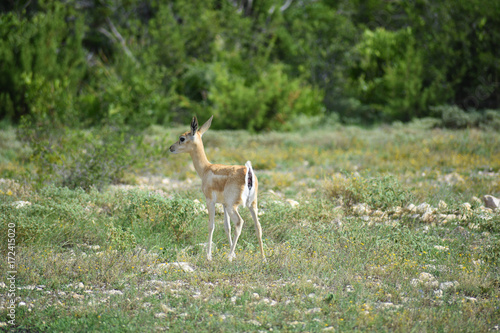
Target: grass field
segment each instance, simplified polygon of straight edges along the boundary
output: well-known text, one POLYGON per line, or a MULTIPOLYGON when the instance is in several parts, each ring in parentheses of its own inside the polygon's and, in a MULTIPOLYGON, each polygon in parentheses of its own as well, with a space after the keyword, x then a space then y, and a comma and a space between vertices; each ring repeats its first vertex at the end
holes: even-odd
POLYGON ((9 225, 15 224, 15 275, 14 298, 9 291, 11 282, 4 273, 0 288, 0 330, 15 332, 104 332, 303 331, 487 332, 500 329, 500 213, 484 207, 482 195, 500 196, 500 134, 492 131, 435 129, 429 122, 421 121, 408 124, 366 128, 322 125, 301 132, 252 134, 242 131, 210 131, 203 135, 208 158, 213 163, 242 164, 251 159, 259 179, 259 205, 267 262, 261 262, 251 217, 246 209, 240 209, 245 222, 235 261, 227 262, 228 248, 220 211, 216 216, 213 262, 207 262, 204 250, 208 220, 199 181, 187 155, 168 155, 167 149, 186 128, 151 127, 139 136, 129 137, 109 130, 65 131, 37 134, 18 133, 11 127, 0 130, 0 271, 9 272, 9 225), (15 299, 15 326, 11 323, 9 300, 15 299))

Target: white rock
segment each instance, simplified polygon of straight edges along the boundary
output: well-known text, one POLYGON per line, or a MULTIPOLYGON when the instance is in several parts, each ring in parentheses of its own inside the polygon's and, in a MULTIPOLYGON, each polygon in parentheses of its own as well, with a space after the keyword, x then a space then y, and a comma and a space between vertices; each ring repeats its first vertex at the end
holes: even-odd
POLYGON ((321 308, 314 308, 310 309, 304 312, 307 314, 312 314, 316 313, 321 312, 321 308))
POLYGON ((439 289, 438 290, 434 290, 434 296, 438 298, 441 298, 443 295, 443 290, 439 289))
POLYGON ((448 247, 437 245, 435 245, 434 248, 440 251, 448 251, 449 249, 448 247))
POLYGON ((290 205, 293 208, 295 208, 299 206, 299 202, 296 201, 292 199, 286 199, 286 203, 290 205))
POLYGON ((11 204, 17 209, 27 206, 31 205, 31 202, 25 201, 16 201, 11 204))
POLYGON ((497 198, 490 195, 486 195, 484 196, 483 197, 483 202, 484 200, 485 207, 489 208, 494 209, 500 208, 500 199, 497 198))
POLYGON ((475 196, 473 196, 472 199, 473 202, 479 205, 483 202, 478 198, 475 196))
POLYGON ((419 280, 424 281, 422 282, 428 281, 435 280, 435 278, 432 274, 425 272, 421 272, 419 276, 419 280))
POLYGON ((79 289, 83 289, 84 288, 84 284, 81 282, 77 284, 79 285, 77 286, 79 289))
POLYGON ((428 212, 427 212, 423 214, 421 218, 423 222, 432 222, 434 219, 434 217, 432 213, 428 212))
POLYGON ((19 307, 24 306, 26 306, 26 303, 22 301, 18 303, 18 305, 19 307))
POLYGON ((440 200, 438 204, 438 209, 441 211, 443 211, 447 209, 448 207, 448 205, 442 200, 440 200))
POLYGON ((454 282, 448 281, 446 282, 444 282, 440 283, 439 288, 442 290, 447 290, 451 288, 455 288, 459 286, 459 282, 457 281, 452 281, 454 282))
POLYGON ((464 299, 473 303, 475 303, 477 300, 477 298, 473 297, 469 297, 465 296, 464 298, 466 298, 464 299))
POLYGON ((425 202, 416 207, 416 212, 420 214, 424 214, 430 211, 431 206, 427 203, 425 202))
POLYGON ((434 288, 438 288, 439 283, 436 279, 432 274, 425 272, 420 273, 418 280, 414 279, 410 282, 413 286, 417 286, 419 284, 423 284, 428 287, 434 288))
POLYGON ((291 322, 288 322, 288 325, 295 326, 301 325, 305 325, 306 323, 304 322, 295 321, 291 322))
POLYGON ((462 204, 461 207, 468 211, 470 211, 472 207, 470 203, 466 202, 462 204))
POLYGON ((175 310, 169 307, 165 304, 161 304, 162 311, 165 313, 174 312, 175 312, 175 310))
POLYGON ((186 262, 176 262, 172 263, 162 263, 158 264, 158 268, 161 269, 167 268, 171 269, 172 268, 181 269, 186 272, 194 272, 195 269, 188 263, 186 262))
POLYGON ((358 215, 363 215, 370 214, 371 211, 367 204, 363 203, 361 203, 354 205, 352 208, 354 213, 358 215))
POLYGON ((416 212, 416 208, 417 208, 415 205, 410 203, 406 208, 408 211, 412 212, 416 212))
POLYGON ((165 313, 155 313, 154 316, 156 318, 163 318, 167 317, 167 314, 165 313))

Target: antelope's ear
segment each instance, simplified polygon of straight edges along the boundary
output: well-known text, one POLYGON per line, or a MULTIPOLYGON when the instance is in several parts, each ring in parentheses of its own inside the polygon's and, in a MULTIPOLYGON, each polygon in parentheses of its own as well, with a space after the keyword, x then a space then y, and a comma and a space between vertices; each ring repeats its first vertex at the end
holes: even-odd
POLYGON ((196 116, 194 116, 191 123, 191 134, 193 137, 196 133, 198 129, 198 122, 196 116))
POLYGON ((199 131, 200 133, 200 135, 202 135, 210 128, 213 117, 213 114, 206 123, 201 127, 199 131))

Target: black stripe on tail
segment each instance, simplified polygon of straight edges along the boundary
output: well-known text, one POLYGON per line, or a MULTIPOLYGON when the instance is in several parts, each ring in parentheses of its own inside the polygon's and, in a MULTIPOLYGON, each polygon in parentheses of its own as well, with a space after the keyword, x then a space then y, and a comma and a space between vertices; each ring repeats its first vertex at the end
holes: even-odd
POLYGON ((252 169, 250 168, 248 168, 248 175, 247 184, 249 191, 253 186, 253 178, 252 169))

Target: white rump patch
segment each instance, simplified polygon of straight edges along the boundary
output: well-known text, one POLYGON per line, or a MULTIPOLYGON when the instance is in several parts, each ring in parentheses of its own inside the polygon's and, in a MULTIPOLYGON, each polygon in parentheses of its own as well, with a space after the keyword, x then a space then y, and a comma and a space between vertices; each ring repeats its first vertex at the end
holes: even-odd
POLYGON ((247 161, 245 165, 247 169, 245 176, 245 184, 244 189, 242 193, 242 198, 243 206, 246 207, 250 206, 250 204, 254 201, 255 195, 255 177, 253 169, 250 161, 247 161))

